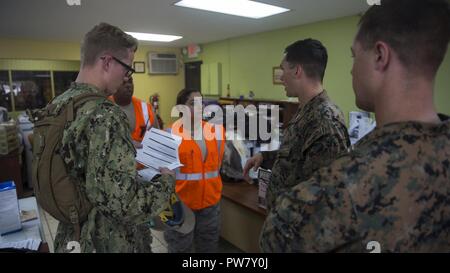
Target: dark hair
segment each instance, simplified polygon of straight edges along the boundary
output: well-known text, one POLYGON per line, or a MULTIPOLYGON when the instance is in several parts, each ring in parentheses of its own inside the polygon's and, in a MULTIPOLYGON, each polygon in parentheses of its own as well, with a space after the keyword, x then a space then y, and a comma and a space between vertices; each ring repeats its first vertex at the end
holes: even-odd
POLYGON ((388 44, 394 50, 405 67, 421 73, 431 76, 435 75, 445 55, 450 37, 450 15, 449 4, 444 0, 381 0, 381 4, 372 6, 361 18, 359 24, 359 30, 357 34, 356 39, 365 50, 371 49, 377 41, 382 41, 388 44))
POLYGON ((100 23, 88 32, 84 37, 81 48, 81 63, 82 67, 86 66, 93 65, 99 56, 105 53, 113 54, 117 58, 123 58, 127 56, 127 49, 137 50, 138 43, 135 38, 127 34, 117 27, 104 23, 100 23))
POLYGON ((308 77, 318 80, 322 82, 324 77, 325 71, 327 64, 328 56, 327 51, 320 41, 309 38, 310 39, 301 40, 297 41, 285 48, 285 58, 288 63, 292 65, 300 64, 308 77))
POLYGON ((189 97, 192 93, 197 92, 201 93, 200 91, 195 89, 191 89, 185 88, 186 89, 182 89, 178 94, 176 100, 176 104, 179 105, 184 105, 188 101, 189 97))

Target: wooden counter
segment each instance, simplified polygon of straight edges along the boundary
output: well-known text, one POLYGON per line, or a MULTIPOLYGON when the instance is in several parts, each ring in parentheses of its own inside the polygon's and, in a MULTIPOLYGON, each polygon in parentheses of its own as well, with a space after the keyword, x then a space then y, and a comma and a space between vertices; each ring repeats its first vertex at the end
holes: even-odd
POLYGON ((266 210, 258 206, 258 189, 257 185, 247 183, 249 182, 241 181, 243 182, 223 182, 223 188, 222 195, 226 198, 237 204, 247 208, 265 217, 267 214, 266 210))
POLYGON ((259 237, 263 223, 266 217, 266 210, 259 207, 258 204, 258 187, 245 182, 223 182, 223 188, 221 204, 221 236, 226 240, 245 252, 256 253, 260 252, 259 243, 259 237))

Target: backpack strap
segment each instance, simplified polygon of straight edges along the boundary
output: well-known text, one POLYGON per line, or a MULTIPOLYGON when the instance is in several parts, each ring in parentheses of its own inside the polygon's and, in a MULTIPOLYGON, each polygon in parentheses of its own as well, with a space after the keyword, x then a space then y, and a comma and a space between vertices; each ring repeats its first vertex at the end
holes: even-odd
MULTIPOLYGON (((94 93, 86 93, 75 97, 66 105, 67 109, 66 115, 66 122, 72 122, 75 117, 76 110, 87 102, 92 100, 101 99, 108 101, 106 96, 100 94, 94 93)), ((74 227, 75 236, 75 240, 79 242, 81 235, 81 225, 78 212, 75 207, 72 207, 70 211, 70 220, 74 227)), ((75 178, 74 183, 78 183, 78 181, 75 178)), ((80 187, 79 183, 78 185, 78 189, 80 187)))
POLYGON ((107 102, 107 99, 105 95, 103 95, 95 93, 86 93, 77 96, 72 99, 66 107, 68 107, 67 112, 67 122, 71 122, 74 120, 75 116, 74 117, 76 108, 77 109, 89 101, 99 99, 103 99, 107 102))
POLYGON ((73 98, 74 105, 77 107, 78 107, 88 101, 96 99, 102 99, 107 100, 107 98, 105 95, 97 93, 84 93, 73 98))

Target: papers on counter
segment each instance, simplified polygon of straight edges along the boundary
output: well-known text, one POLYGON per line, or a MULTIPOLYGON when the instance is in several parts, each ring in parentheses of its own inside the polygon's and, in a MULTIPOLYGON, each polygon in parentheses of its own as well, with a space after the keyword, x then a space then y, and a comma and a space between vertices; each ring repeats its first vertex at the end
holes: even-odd
POLYGON ((15 242, 8 242, 0 243, 0 249, 6 248, 23 249, 35 250, 36 251, 38 250, 41 242, 41 240, 37 239, 28 239, 24 240, 15 242))
POLYGON ((178 148, 181 143, 182 139, 181 137, 155 128, 152 128, 146 132, 142 142, 142 148, 137 150, 136 161, 147 167, 147 168, 139 171, 138 174, 140 178, 146 181, 150 181, 155 175, 160 174, 159 169, 161 167, 165 167, 172 170, 178 167, 182 166, 179 159, 178 148))

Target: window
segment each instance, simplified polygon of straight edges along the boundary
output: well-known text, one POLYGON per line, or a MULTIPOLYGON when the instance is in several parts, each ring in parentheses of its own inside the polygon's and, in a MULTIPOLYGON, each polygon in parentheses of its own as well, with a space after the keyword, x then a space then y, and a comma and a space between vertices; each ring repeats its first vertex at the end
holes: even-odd
POLYGON ((70 83, 76 79, 80 65, 80 61, 68 60, 41 60, 19 59, 4 59, 0 58, 0 107, 5 107, 9 111, 14 112, 45 107, 48 102, 55 96, 60 95, 70 87, 70 83))
POLYGON ((12 111, 11 96, 11 89, 9 85, 9 80, 8 71, 4 70, 0 70, 0 107, 5 107, 8 111, 12 111))
POLYGON ((70 86, 71 82, 73 82, 77 79, 78 72, 68 71, 54 71, 53 74, 55 92, 55 96, 57 96, 61 94, 67 90, 70 86))
POLYGON ((22 111, 27 109, 31 109, 42 108, 52 99, 51 80, 50 71, 12 71, 12 90, 14 95, 14 99, 15 111, 22 111))

